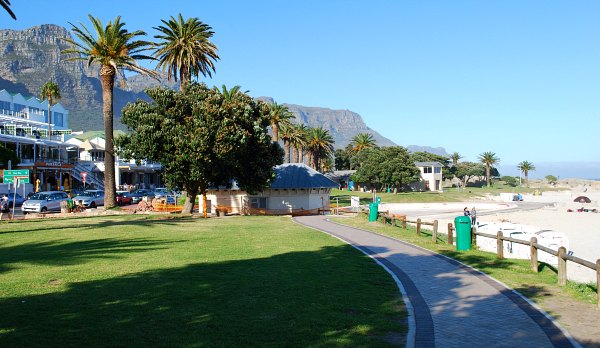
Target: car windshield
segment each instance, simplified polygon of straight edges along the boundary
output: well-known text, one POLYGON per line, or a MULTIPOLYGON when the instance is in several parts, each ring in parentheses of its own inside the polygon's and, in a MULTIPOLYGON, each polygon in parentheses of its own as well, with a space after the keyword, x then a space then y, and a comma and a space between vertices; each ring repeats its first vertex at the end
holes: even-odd
POLYGON ((49 196, 48 194, 38 193, 36 193, 29 198, 32 200, 46 200, 49 196))

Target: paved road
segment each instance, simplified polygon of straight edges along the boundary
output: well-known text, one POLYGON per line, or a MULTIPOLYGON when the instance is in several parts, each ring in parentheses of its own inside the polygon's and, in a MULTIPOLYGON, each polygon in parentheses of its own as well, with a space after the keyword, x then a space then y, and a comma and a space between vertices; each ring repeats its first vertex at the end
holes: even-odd
POLYGON ((419 347, 571 347, 578 345, 568 339, 552 320, 516 293, 481 273, 448 258, 400 241, 370 232, 329 222, 326 216, 307 216, 294 218, 297 222, 337 237, 356 247, 381 263, 399 279, 413 308, 414 329, 414 346, 419 347))

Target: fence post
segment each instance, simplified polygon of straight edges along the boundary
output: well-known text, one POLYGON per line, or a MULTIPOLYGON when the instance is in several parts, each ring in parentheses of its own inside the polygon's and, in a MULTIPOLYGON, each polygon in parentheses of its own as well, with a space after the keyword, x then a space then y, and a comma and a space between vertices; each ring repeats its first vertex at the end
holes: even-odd
POLYGON ((416 228, 416 232, 417 236, 420 236, 421 224, 421 220, 419 217, 417 220, 416 228))
POLYGON ((382 222, 385 226, 387 220, 387 216, 386 213, 382 213, 382 222))
POLYGON ((530 260, 531 270, 534 272, 539 272, 538 257, 538 250, 536 245, 537 243, 537 238, 533 236, 530 240, 530 260))
POLYGON ((432 237, 434 243, 437 243, 438 224, 438 220, 434 220, 433 224, 433 228, 432 237))
POLYGON ((596 264, 597 282, 597 294, 598 302, 597 300, 598 309, 600 309, 600 259, 597 259, 596 264))
POLYGON ((395 215, 394 213, 391 217, 391 223, 392 227, 396 227, 396 222, 395 215))
POLYGON ((567 276, 566 271, 567 273, 566 256, 566 248, 562 245, 558 250, 558 283, 561 287, 562 286, 566 285, 567 281, 567 276))
POLYGON ((448 243, 449 245, 453 245, 453 225, 452 223, 448 223, 448 235, 447 233, 448 239, 448 243))
POLYGON ((476 246, 477 242, 476 244, 476 228, 477 227, 473 226, 471 228, 471 242, 473 246, 476 246))
POLYGON ((499 259, 503 259, 503 238, 502 240, 503 235, 502 231, 498 231, 497 234, 497 256, 499 259))
POLYGON ((402 219, 402 227, 403 229, 407 229, 407 221, 406 221, 407 219, 405 215, 402 219))

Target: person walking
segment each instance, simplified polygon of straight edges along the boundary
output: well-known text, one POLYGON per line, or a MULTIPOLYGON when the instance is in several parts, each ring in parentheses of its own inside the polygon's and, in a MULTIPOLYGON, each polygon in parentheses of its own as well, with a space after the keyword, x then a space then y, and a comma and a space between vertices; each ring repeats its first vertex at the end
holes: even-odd
POLYGON ((0 202, 0 220, 2 220, 3 214, 7 212, 8 218, 10 221, 12 218, 9 205, 8 196, 5 194, 4 194, 0 202))
POLYGON ((472 226, 476 226, 476 222, 477 214, 476 209, 477 208, 473 207, 470 213, 471 218, 471 222, 472 226))

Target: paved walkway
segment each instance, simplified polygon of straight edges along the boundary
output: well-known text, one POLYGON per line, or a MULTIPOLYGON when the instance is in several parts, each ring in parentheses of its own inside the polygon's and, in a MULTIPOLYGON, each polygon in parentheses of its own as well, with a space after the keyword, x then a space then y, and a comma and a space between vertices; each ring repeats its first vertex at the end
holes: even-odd
POLYGON ((337 237, 356 247, 381 263, 399 279, 413 308, 414 325, 411 329, 414 334, 414 347, 572 347, 578 345, 568 339, 552 320, 516 293, 481 273, 453 260, 404 242, 370 232, 329 222, 326 216, 295 217, 295 221, 337 237))

